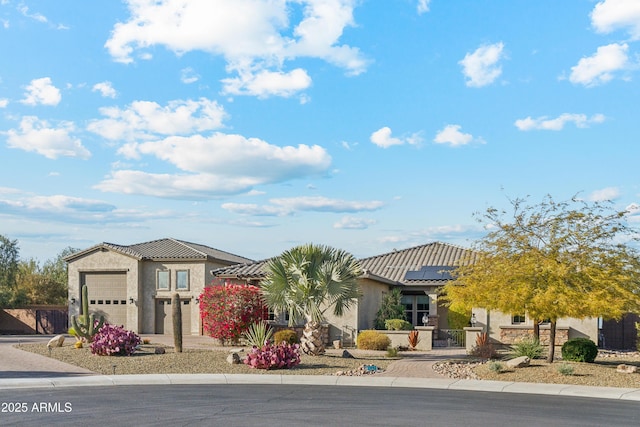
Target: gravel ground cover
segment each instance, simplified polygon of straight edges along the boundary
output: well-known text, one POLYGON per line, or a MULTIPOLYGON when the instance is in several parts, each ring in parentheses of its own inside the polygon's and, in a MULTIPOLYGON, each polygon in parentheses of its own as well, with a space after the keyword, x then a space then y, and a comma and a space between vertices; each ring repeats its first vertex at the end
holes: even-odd
MULTIPOLYGON (((344 358, 336 355, 314 356, 301 355, 301 364, 291 369, 269 370, 253 369, 244 364, 234 365, 229 364, 226 360, 230 349, 201 350, 197 349, 186 349, 181 353, 175 353, 172 347, 154 344, 144 345, 133 356, 100 356, 92 355, 89 348, 75 349, 72 344, 66 344, 62 347, 52 349, 50 356, 58 360, 90 370, 99 374, 107 375, 118 374, 163 374, 176 373, 187 374, 210 373, 241 374, 279 374, 302 375, 334 375, 339 371, 345 372, 352 371, 356 372, 361 365, 374 365, 383 370, 395 359, 369 355, 352 359, 344 358), (161 347, 165 349, 165 354, 155 354, 156 347, 161 347)), ((49 357, 49 352, 45 344, 22 344, 15 347, 23 350, 49 357)), ((244 359, 243 353, 239 354, 244 359)))
POLYGON ((455 361, 441 362, 434 365, 434 371, 451 378, 492 380, 536 383, 549 383, 630 388, 640 388, 640 352, 613 352, 601 351, 594 363, 585 363, 556 361, 551 365, 542 360, 532 360, 529 367, 517 369, 508 369, 504 360, 500 362, 505 366, 505 370, 499 373, 490 371, 488 363, 477 361, 455 361), (629 374, 616 372, 616 367, 621 364, 638 367, 638 372, 629 374), (557 368, 564 363, 571 365, 574 369, 573 375, 562 375, 557 368))

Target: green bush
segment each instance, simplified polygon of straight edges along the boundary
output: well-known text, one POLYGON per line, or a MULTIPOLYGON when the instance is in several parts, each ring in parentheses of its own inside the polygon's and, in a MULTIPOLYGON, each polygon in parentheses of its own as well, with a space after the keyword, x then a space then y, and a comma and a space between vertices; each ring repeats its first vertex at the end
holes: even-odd
POLYGON ((385 321, 385 326, 387 330, 411 330, 413 329, 413 325, 409 322, 403 319, 389 319, 385 321))
POLYGON ((385 350, 391 345, 391 340, 386 335, 381 333, 374 330, 368 330, 360 333, 357 338, 357 348, 367 350, 385 350))
POLYGON ((399 288, 394 288, 390 293, 384 295, 379 309, 376 315, 375 322, 374 320, 375 329, 385 329, 385 321, 389 319, 405 319, 405 308, 402 302, 402 295, 399 288))
POLYGON ((299 343, 300 341, 296 331, 289 329, 284 329, 276 332, 273 336, 273 340, 276 345, 282 343, 283 341, 291 345, 299 343))
POLYGON ((597 345, 592 341, 586 338, 573 338, 564 343, 561 350, 563 360, 582 362, 593 363, 598 353, 597 345))
POLYGON ((557 367, 557 371, 562 375, 566 376, 570 376, 574 374, 574 366, 568 363, 564 362, 557 367))
POLYGON ((504 369, 504 367, 502 363, 497 361, 491 361, 488 366, 488 369, 493 372, 497 373, 501 373, 504 369))
POLYGON ((544 348, 540 343, 538 339, 534 337, 528 337, 520 340, 511 346, 511 350, 509 356, 513 358, 524 356, 526 356, 533 360, 542 356, 544 348))

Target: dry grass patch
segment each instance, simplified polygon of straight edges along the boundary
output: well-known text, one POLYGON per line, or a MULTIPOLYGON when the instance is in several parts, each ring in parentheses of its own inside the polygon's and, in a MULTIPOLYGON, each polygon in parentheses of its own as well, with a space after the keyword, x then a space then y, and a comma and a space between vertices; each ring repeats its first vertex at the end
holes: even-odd
POLYGON ((632 358, 620 358, 596 359, 596 363, 563 362, 562 361, 549 364, 542 360, 532 360, 530 366, 526 368, 514 369, 509 368, 499 373, 490 371, 487 363, 475 367, 474 371, 479 378, 487 380, 539 383, 547 383, 613 387, 634 388, 640 388, 640 373, 626 374, 616 372, 616 368, 620 363, 635 366, 640 370, 640 358, 634 357, 632 358), (557 368, 563 363, 568 364, 574 368, 574 375, 562 375, 557 368))
MULTIPOLYGON (((367 356, 363 358, 348 359, 337 356, 310 356, 302 355, 300 365, 290 369, 272 370, 268 371, 250 368, 245 364, 233 365, 226 362, 229 350, 211 350, 185 349, 183 353, 175 353, 172 347, 165 347, 161 345, 141 345, 140 350, 131 356, 100 356, 92 355, 89 348, 75 349, 71 343, 60 348, 52 348, 51 357, 66 363, 81 367, 103 375, 110 375, 114 373, 114 364, 116 374, 194 374, 204 373, 213 374, 219 373, 228 374, 278 374, 301 375, 333 375, 338 371, 344 371, 355 370, 363 364, 373 364, 384 370, 394 361, 383 357, 367 356), (155 354, 155 347, 163 347, 167 350, 165 354, 155 354)), ((21 344, 16 348, 49 357, 49 353, 45 344, 21 344)), ((239 353, 244 360, 243 353, 239 353)))

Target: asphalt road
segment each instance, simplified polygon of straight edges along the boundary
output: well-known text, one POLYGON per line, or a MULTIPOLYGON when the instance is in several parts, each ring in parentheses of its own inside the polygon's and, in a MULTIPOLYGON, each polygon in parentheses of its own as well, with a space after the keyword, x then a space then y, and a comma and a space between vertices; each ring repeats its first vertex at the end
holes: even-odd
POLYGON ((462 391, 375 387, 353 387, 270 385, 171 385, 161 386, 78 387, 51 389, 17 389, 0 391, 0 426, 25 425, 124 425, 147 426, 169 425, 202 426, 472 426, 640 426, 640 407, 639 402, 558 396, 462 391))

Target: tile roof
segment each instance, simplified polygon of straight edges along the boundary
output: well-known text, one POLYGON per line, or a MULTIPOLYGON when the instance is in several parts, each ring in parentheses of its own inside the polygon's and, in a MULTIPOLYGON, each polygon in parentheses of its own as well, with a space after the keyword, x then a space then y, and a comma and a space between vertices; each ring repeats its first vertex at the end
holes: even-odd
POLYGON ((109 249, 130 256, 139 260, 207 260, 212 259, 234 263, 246 263, 254 261, 247 258, 236 255, 203 245, 170 238, 166 238, 157 240, 130 245, 120 245, 106 242, 99 244, 80 252, 71 255, 64 260, 68 262, 83 254, 91 252, 97 249, 109 249))
MULTIPOLYGON (((448 280, 448 275, 443 274, 442 279, 414 280, 404 278, 408 271, 417 271, 426 266, 443 267, 454 267, 467 256, 473 256, 473 251, 457 246, 439 242, 432 243, 361 259, 359 261, 361 267, 364 271, 363 277, 391 284, 437 286, 448 280)), ((264 269, 268 260, 253 263, 239 264, 214 270, 213 274, 218 277, 235 277, 243 279, 259 279, 265 276, 264 269)))
POLYGON ((415 280, 405 279, 408 271, 417 271, 426 266, 445 267, 454 267, 467 256, 473 256, 473 251, 461 247, 440 242, 431 243, 402 250, 397 250, 384 254, 366 258, 359 260, 362 269, 368 274, 380 277, 396 283, 408 285, 440 285, 447 279, 445 274, 442 279, 415 280))

